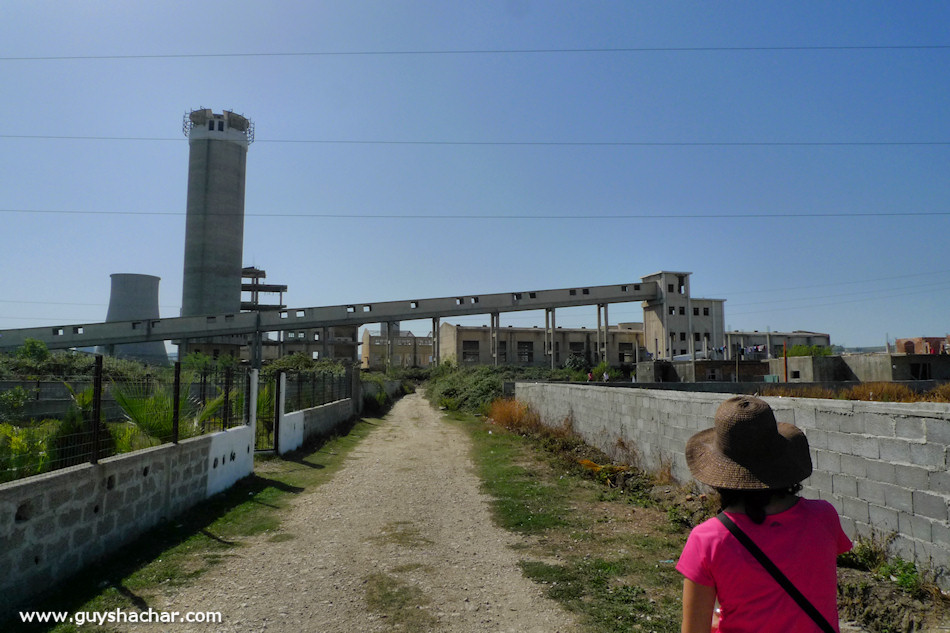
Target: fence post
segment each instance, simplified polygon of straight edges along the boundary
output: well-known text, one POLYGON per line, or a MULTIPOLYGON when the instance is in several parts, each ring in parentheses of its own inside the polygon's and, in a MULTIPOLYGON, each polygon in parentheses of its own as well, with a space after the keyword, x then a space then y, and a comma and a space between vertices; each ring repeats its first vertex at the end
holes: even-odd
POLYGON ((95 360, 95 367, 92 408, 92 422, 93 426, 92 441, 92 452, 91 463, 97 464, 99 455, 100 433, 101 401, 102 391, 103 355, 96 355, 95 360))
POLYGON ((230 396, 232 376, 232 372, 231 368, 226 368, 225 373, 224 400, 223 404, 224 408, 223 423, 222 430, 230 428, 231 409, 230 396))
POLYGON ((177 444, 179 440, 180 401, 181 377, 181 362, 176 362, 174 366, 173 406, 172 435, 172 442, 177 444))
POLYGON ((284 372, 280 371, 275 374, 274 420, 273 429, 273 442, 275 454, 279 456, 279 436, 281 412, 283 408, 282 403, 284 396, 282 386, 284 382, 284 372))

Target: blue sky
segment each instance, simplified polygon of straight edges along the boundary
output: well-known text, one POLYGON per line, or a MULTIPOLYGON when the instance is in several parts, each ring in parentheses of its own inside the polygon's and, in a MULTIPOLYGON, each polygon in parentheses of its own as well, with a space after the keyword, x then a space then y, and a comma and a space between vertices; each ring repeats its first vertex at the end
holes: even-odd
MULTIPOLYGON (((257 126, 247 163, 245 263, 266 269, 269 282, 289 284, 286 302, 295 307, 625 283, 659 270, 691 271, 693 295, 725 299, 729 329, 815 330, 846 346, 882 345, 888 337, 941 336, 950 332, 950 207, 950 7, 947 3, 707 2, 368 2, 55 2, 6 0, 0 7, 0 329, 104 321, 112 272, 160 275, 162 316, 177 316, 181 300, 188 145, 180 130, 183 113, 201 107, 244 113, 257 126)), ((595 325, 592 308, 559 313, 559 326, 595 325)), ((639 304, 611 306, 611 322, 641 320, 639 304)), ((537 313, 502 316, 502 325, 544 325, 537 313)), ((409 325, 418 335, 429 323, 409 325)))

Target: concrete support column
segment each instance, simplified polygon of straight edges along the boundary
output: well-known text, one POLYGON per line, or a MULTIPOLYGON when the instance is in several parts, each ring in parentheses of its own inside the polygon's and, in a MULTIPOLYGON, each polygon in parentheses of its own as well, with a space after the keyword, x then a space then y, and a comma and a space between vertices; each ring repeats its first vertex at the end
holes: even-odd
POLYGON ((609 327, 608 304, 603 304, 603 346, 602 355, 603 359, 609 363, 609 327))
POLYGON ((490 314, 490 349, 493 365, 497 367, 499 363, 498 352, 498 332, 500 325, 500 313, 494 312, 490 314))
POLYGON ((597 304, 596 308, 597 312, 597 323, 596 346, 596 352, 594 361, 594 365, 600 362, 601 346, 601 309, 600 311, 601 304, 597 304))
POLYGON ((387 322, 387 352, 386 365, 387 369, 392 366, 392 359, 394 354, 395 340, 399 333, 398 330, 399 325, 398 322, 387 322))
POLYGON ((696 360, 696 351, 695 340, 692 317, 693 313, 691 301, 690 284, 690 278, 687 274, 685 281, 685 290, 687 302, 686 310, 687 314, 687 335, 691 359, 694 363, 696 360))
POLYGON ((440 335, 439 333, 440 317, 432 317, 433 355, 433 365, 438 365, 440 362, 440 335))

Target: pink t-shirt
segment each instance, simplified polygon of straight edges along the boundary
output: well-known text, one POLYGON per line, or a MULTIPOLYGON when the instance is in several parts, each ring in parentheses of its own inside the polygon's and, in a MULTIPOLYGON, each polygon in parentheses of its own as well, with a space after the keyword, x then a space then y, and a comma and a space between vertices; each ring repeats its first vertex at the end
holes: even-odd
MULTIPOLYGON (((679 572, 695 583, 715 587, 722 612, 720 627, 721 633, 761 633, 766 630, 787 633, 811 633, 820 631, 818 626, 717 518, 711 518, 692 530, 676 567, 679 572)), ((852 543, 843 532, 837 512, 830 503, 818 500, 800 499, 793 507, 781 513, 767 516, 764 524, 756 525, 743 513, 726 513, 736 525, 749 536, 804 595, 838 631, 836 556, 851 549, 852 543)))

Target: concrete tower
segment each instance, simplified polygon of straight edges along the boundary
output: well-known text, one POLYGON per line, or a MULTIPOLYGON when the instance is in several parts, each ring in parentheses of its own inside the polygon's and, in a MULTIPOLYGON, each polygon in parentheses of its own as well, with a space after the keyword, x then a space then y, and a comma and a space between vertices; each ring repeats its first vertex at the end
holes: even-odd
MULTIPOLYGON (((117 273, 111 275, 111 290, 109 306, 105 322, 130 321, 147 321, 159 318, 159 286, 160 278, 152 275, 117 273)), ((154 342, 119 344, 97 349, 99 353, 164 365, 169 363, 164 343, 160 341, 154 342)))
POLYGON ((189 140, 189 165, 182 307, 181 316, 193 316, 239 312, 241 300, 246 156, 249 144, 253 141, 253 124, 249 119, 228 111, 216 115, 209 108, 186 113, 182 129, 189 140))

